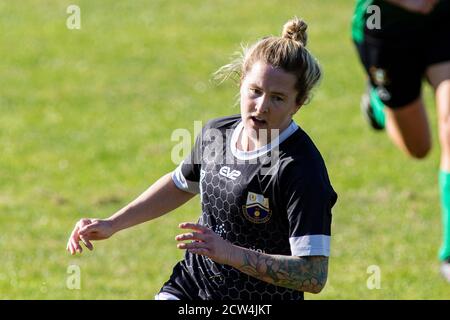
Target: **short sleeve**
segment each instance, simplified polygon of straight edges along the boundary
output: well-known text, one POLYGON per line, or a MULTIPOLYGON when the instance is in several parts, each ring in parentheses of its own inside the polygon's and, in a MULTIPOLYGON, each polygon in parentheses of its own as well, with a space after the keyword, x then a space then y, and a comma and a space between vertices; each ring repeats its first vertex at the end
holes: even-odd
POLYGON ((287 215, 289 226, 289 240, 292 255, 299 256, 330 256, 330 251, 332 208, 337 200, 337 195, 330 184, 326 169, 305 173, 299 168, 294 167, 286 176, 282 183, 286 186, 283 193, 286 205, 287 215))
POLYGON ((202 132, 197 137, 193 148, 191 152, 179 165, 172 173, 172 179, 176 186, 181 190, 195 194, 200 193, 199 186, 202 148, 202 132))

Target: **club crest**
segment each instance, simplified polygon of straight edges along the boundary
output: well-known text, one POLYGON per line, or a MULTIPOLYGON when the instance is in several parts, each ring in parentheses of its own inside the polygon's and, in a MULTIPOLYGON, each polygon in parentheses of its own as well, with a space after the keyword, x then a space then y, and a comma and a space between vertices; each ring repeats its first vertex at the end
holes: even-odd
POLYGON ((270 220, 272 213, 269 206, 269 199, 260 194, 249 192, 247 198, 246 203, 243 207, 243 212, 246 219, 254 223, 265 223, 270 220))
POLYGON ((390 83, 390 81, 387 75, 387 73, 385 69, 379 68, 373 66, 369 68, 370 75, 371 74, 372 81, 378 86, 384 86, 390 83))

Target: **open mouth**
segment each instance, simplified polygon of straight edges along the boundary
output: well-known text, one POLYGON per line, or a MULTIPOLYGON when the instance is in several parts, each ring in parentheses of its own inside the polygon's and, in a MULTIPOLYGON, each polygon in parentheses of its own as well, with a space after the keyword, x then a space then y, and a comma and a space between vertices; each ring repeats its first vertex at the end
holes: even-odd
POLYGON ((262 126, 267 124, 268 123, 264 120, 258 117, 252 116, 251 115, 251 119, 254 123, 255 124, 259 126, 262 126))

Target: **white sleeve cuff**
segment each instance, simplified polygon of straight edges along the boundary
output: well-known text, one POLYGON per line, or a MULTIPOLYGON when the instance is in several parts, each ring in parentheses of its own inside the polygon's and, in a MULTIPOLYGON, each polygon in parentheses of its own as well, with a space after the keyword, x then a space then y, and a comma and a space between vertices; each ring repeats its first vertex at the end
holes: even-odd
POLYGON ((199 183, 197 182, 193 182, 186 180, 183 174, 182 173, 181 168, 183 164, 183 161, 172 173, 172 179, 178 189, 195 194, 201 193, 200 192, 199 187, 199 183))
POLYGON ((297 237, 293 237, 289 238, 291 250, 292 255, 297 256, 330 256, 330 236, 324 235, 307 235, 305 236, 297 237))

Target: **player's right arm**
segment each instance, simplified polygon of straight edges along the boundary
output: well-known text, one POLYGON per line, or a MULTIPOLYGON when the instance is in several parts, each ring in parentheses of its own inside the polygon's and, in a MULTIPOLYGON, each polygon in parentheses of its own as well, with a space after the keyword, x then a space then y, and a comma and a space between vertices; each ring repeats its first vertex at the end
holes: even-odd
POLYGON ((153 219, 163 215, 177 208, 196 195, 179 189, 172 180, 172 174, 168 173, 162 177, 146 190, 146 191, 133 201, 107 219, 82 219, 77 222, 68 240, 67 249, 71 254, 75 254, 77 251, 81 253, 82 249, 80 241, 84 243, 88 249, 93 250, 92 240, 101 240, 109 238, 114 234, 119 231, 153 219))

